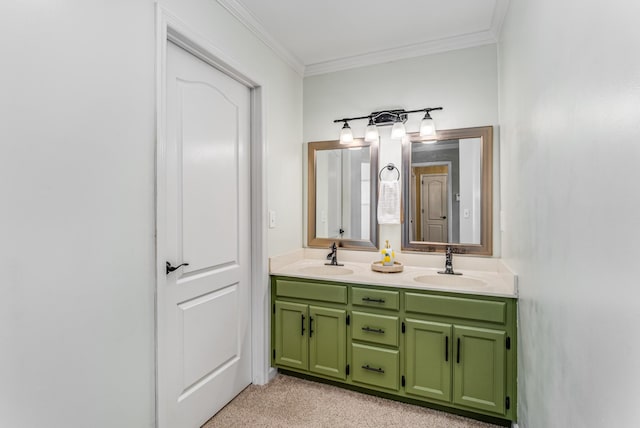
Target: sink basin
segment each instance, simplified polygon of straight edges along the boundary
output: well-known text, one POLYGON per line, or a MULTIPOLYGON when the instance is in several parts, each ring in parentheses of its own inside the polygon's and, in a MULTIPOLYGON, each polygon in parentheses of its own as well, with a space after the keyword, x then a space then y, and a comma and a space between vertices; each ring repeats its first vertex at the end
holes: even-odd
POLYGON ((439 275, 423 275, 415 277, 414 281, 429 285, 442 286, 456 286, 479 287, 486 286, 486 282, 482 280, 458 275, 439 275))
POLYGON ((315 275, 345 275, 352 274, 353 270, 349 268, 338 266, 331 266, 324 265, 320 266, 310 266, 298 269, 298 272, 303 273, 315 275))

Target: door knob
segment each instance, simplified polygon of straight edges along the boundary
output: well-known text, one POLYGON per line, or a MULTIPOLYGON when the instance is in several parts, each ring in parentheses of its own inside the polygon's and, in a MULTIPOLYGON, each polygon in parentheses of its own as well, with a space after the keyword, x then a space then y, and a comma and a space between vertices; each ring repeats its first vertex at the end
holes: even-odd
POLYGON ((167 275, 172 272, 183 266, 187 266, 190 264, 188 263, 183 263, 177 266, 172 266, 170 262, 167 261, 166 264, 166 273, 167 275))
POLYGON ((441 216, 441 219, 445 219, 448 217, 446 216, 441 216))

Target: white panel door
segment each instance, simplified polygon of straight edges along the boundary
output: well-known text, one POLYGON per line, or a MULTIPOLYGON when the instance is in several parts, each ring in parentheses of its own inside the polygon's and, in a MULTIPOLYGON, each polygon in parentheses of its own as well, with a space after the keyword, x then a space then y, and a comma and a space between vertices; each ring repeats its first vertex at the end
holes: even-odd
POLYGON ((447 174, 425 174, 421 176, 422 195, 421 195, 423 219, 422 232, 424 241, 433 242, 448 242, 448 204, 447 200, 448 196, 447 174))
POLYGON ((199 427, 248 385, 251 381, 250 316, 250 200, 249 173, 250 90, 246 87, 172 43, 167 45, 166 113, 166 230, 160 230, 166 243, 166 260, 174 266, 184 263, 189 264, 167 274, 163 306, 158 308, 159 324, 159 407, 161 425, 167 428, 184 428, 199 427))

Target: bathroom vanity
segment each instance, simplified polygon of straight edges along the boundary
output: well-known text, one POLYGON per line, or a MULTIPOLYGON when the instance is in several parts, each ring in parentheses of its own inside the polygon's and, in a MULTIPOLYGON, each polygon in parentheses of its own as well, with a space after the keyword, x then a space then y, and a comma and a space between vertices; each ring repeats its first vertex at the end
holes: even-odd
POLYGON ((300 259, 295 262, 271 267, 272 345, 272 365, 284 371, 315 378, 361 391, 503 424, 516 420, 516 317, 517 305, 514 275, 506 271, 465 271, 463 276, 438 275, 436 268, 422 268, 408 265, 402 274, 373 273, 365 262, 348 262, 343 266, 325 266, 321 260, 300 259))

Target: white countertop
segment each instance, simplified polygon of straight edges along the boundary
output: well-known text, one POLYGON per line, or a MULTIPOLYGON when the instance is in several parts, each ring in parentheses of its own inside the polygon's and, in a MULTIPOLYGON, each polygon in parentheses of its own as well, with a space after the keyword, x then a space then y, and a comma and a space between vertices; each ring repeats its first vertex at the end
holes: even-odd
POLYGON ((389 286, 426 290, 446 291, 447 292, 517 298, 517 277, 498 259, 486 258, 486 264, 476 258, 472 261, 463 262, 464 256, 454 256, 454 270, 463 275, 459 276, 437 274, 437 272, 443 270, 444 262, 441 267, 418 266, 416 262, 424 261, 426 265, 433 264, 435 258, 440 258, 444 261, 444 256, 412 255, 405 257, 406 261, 400 255, 396 260, 403 261, 404 269, 402 273, 380 273, 371 270, 371 262, 361 261, 367 256, 371 261, 378 260, 378 254, 372 252, 353 255, 344 250, 338 250, 338 260, 342 267, 325 266, 326 260, 319 257, 328 251, 303 249, 292 253, 270 259, 270 274, 347 283, 389 286), (419 282, 415 278, 424 277, 425 282, 419 282), (420 257, 432 257, 421 261, 420 257), (460 270, 455 266, 460 261, 460 270))

